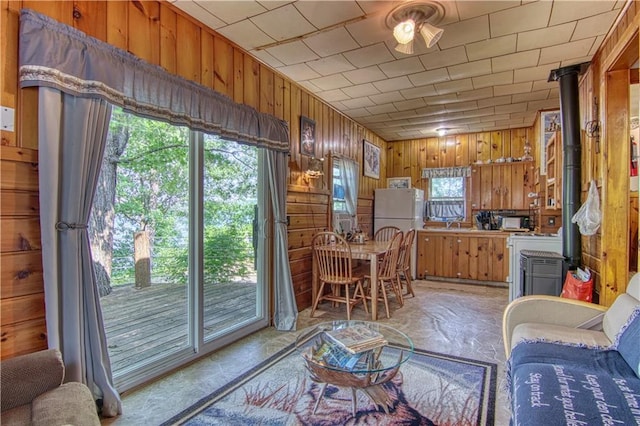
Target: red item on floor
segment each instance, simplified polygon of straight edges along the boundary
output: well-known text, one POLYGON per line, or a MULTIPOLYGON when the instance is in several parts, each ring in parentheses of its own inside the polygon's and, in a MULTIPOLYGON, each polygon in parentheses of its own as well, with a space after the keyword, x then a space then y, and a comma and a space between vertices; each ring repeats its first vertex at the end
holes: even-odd
POLYGON ((566 277, 560 297, 579 300, 588 302, 592 302, 593 286, 593 276, 590 277, 588 281, 583 281, 576 276, 572 271, 568 271, 566 277))

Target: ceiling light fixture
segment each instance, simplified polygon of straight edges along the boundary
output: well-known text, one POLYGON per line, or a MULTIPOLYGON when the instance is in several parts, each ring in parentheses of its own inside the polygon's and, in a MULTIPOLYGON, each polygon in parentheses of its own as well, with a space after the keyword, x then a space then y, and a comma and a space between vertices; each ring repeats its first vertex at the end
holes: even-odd
POLYGON ((448 128, 439 128, 435 130, 437 131, 439 136, 444 136, 448 134, 449 130, 448 128))
POLYGON ((425 41, 427 48, 433 47, 440 39, 444 30, 434 26, 444 18, 444 7, 437 2, 429 1, 411 1, 403 4, 393 9, 386 17, 386 24, 388 28, 393 29, 393 35, 398 44, 395 48, 396 51, 406 54, 413 54, 413 44, 416 33, 420 33, 425 41))

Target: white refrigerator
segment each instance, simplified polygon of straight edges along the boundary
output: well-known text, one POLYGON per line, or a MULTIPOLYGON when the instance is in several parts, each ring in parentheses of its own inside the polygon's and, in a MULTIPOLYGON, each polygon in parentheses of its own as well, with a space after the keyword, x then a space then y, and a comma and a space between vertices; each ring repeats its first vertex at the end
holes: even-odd
MULTIPOLYGON (((412 228, 418 230, 423 229, 424 195, 424 191, 420 189, 376 189, 374 193, 374 232, 385 226, 395 226, 399 228, 404 232, 412 228)), ((415 278, 416 274, 416 259, 417 247, 416 238, 414 241, 411 257, 411 269, 412 277, 415 278)))

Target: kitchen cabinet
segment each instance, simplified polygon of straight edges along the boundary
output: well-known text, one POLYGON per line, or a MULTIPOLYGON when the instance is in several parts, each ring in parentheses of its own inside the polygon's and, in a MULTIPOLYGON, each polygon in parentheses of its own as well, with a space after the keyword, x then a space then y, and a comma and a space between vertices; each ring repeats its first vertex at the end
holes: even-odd
POLYGON ((511 163, 498 163, 472 166, 471 181, 471 210, 496 210, 503 209, 524 210, 529 209, 530 201, 528 194, 534 190, 534 162, 513 162, 511 163))
POLYGON ((426 230, 417 232, 417 276, 421 279, 434 277, 481 281, 506 282, 508 271, 506 240, 509 234, 497 231, 457 230, 426 230))

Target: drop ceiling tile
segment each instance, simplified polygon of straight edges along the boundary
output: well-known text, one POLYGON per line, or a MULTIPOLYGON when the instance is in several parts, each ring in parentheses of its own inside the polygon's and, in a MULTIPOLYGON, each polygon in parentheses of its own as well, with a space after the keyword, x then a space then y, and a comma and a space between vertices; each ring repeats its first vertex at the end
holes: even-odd
POLYGON ((410 75, 408 77, 414 86, 419 86, 441 82, 450 80, 449 74, 446 68, 441 68, 433 70, 410 75))
POLYGON ((318 59, 318 56, 312 51, 301 41, 294 41, 294 42, 278 45, 265 49, 270 54, 275 58, 285 64, 288 65, 310 61, 318 59))
POLYGON ((564 60, 560 63, 560 67, 562 67, 579 64, 581 63, 590 62, 592 58, 592 56, 583 56, 585 57, 575 58, 564 60))
POLYGON ((470 61, 474 61, 508 54, 516 52, 517 34, 513 34, 468 44, 465 47, 467 55, 470 61))
POLYGON ((366 68, 358 69, 351 71, 344 72, 343 74, 348 80, 354 84, 358 84, 382 80, 386 78, 385 74, 376 66, 372 66, 366 68))
POLYGON ((454 103, 445 103, 433 106, 431 105, 419 108, 415 110, 415 114, 419 116, 433 116, 444 115, 447 113, 446 108, 447 105, 451 105, 454 103))
POLYGON ((332 105, 333 107, 340 111, 345 111, 347 110, 346 106, 342 104, 342 101, 336 101, 332 103, 332 105))
POLYGON ((380 93, 378 89, 374 85, 370 83, 363 83, 365 84, 356 85, 348 87, 342 89, 347 95, 353 98, 358 98, 370 95, 374 95, 380 93))
POLYGON ((323 29, 339 23, 348 21, 364 15, 364 11, 360 8, 356 2, 336 1, 328 1, 299 1, 295 3, 295 7, 301 12, 306 19, 319 29, 323 29))
POLYGON ((274 68, 281 67, 285 65, 280 61, 275 58, 270 54, 264 50, 253 50, 249 52, 249 53, 256 58, 266 64, 274 68))
POLYGON ((398 111, 401 111, 414 109, 419 108, 425 106, 425 102, 422 98, 419 98, 415 99, 404 101, 394 103, 394 105, 398 111))
POLYGON ((229 24, 237 22, 243 19, 257 15, 267 11, 266 7, 255 1, 244 1, 240 2, 234 1, 200 1, 197 3, 213 15, 229 24))
POLYGON ((287 5, 250 18, 261 30, 276 40, 287 40, 310 33, 315 29, 298 11, 292 4, 287 5))
POLYGON ((547 98, 548 99, 559 98, 559 88, 557 85, 556 87, 549 90, 549 94, 547 98))
POLYGON ((420 60, 416 57, 412 57, 410 58, 402 59, 382 64, 379 65, 380 69, 390 78, 416 73, 423 71, 425 70, 420 60))
POLYGON ((607 1, 603 0, 593 1, 588 0, 586 1, 557 1, 553 2, 553 10, 549 23, 550 26, 556 25, 562 23, 569 22, 604 13, 613 9, 615 5, 615 1, 607 1))
POLYGON ((568 23, 552 27, 528 31, 522 32, 518 35, 517 51, 524 51, 544 47, 548 47, 569 42, 576 26, 575 22, 568 23))
POLYGON ((387 104, 383 105, 380 105, 372 107, 367 107, 367 109, 370 113, 371 114, 377 114, 395 112, 397 111, 394 105, 392 104, 387 104))
POLYGON ((555 82, 549 82, 545 80, 539 80, 533 82, 532 92, 545 90, 557 88, 559 83, 555 82))
POLYGON ((213 29, 217 29, 226 25, 224 21, 218 18, 203 8, 200 2, 196 2, 192 0, 177 0, 172 4, 182 10, 188 14, 194 17, 204 24, 213 29))
POLYGON ((350 81, 345 78, 342 74, 334 74, 336 75, 327 76, 312 80, 311 82, 322 90, 324 91, 343 88, 348 87, 352 85, 350 81))
POLYGON ((559 2, 543 1, 531 3, 518 7, 498 12, 493 13, 489 15, 491 31, 491 37, 496 37, 509 34, 513 34, 525 31, 543 28, 547 26, 553 5, 559 2))
POLYGON ((523 125, 525 122, 521 119, 508 119, 504 120, 496 120, 495 122, 495 126, 498 127, 503 128, 507 127, 514 126, 518 127, 523 125))
POLYGON ((541 110, 552 109, 559 109, 560 107, 559 100, 543 100, 539 101, 533 101, 528 103, 528 109, 537 111, 541 110))
POLYGON ((447 104, 443 107, 448 113, 464 111, 471 110, 478 108, 478 101, 466 101, 462 102, 447 104))
POLYGON ((541 90, 528 93, 516 94, 511 97, 514 103, 542 100, 548 99, 549 95, 549 89, 545 90, 541 90))
POLYGON ((317 35, 309 37, 303 40, 304 43, 316 53, 319 57, 325 57, 355 49, 359 47, 355 41, 344 28, 339 27, 335 29, 318 33, 317 35))
POLYGON ((471 77, 474 77, 489 74, 491 73, 491 62, 488 58, 484 60, 476 61, 457 65, 449 66, 448 69, 448 73, 451 79, 454 80, 471 77))
POLYGON ((348 52, 345 52, 344 55, 347 59, 350 62, 358 68, 362 68, 377 64, 392 61, 394 58, 389 51, 384 43, 377 43, 379 44, 372 45, 348 52))
POLYGON ((437 93, 433 85, 427 85, 414 88, 402 90, 400 92, 405 99, 412 99, 424 97, 429 97, 437 95, 437 93))
POLYGON ((414 87, 410 80, 405 76, 379 81, 373 83, 376 88, 381 92, 385 92, 396 91, 408 88, 414 87))
POLYGON ((477 103, 478 107, 482 108, 486 107, 504 105, 510 104, 512 101, 512 96, 508 95, 506 96, 500 96, 478 100, 477 103))
POLYGON ((243 21, 218 29, 217 31, 243 48, 247 50, 250 50, 256 47, 263 46, 274 42, 276 41, 263 32, 249 20, 243 20, 243 21))
MULTIPOLYGON (((363 20, 346 25, 346 29, 357 42, 363 47, 393 39, 392 31, 386 28, 385 21, 385 14, 369 16, 368 18, 363 20)), ((370 4, 374 2, 366 2, 370 4)))
POLYGON ((476 42, 490 38, 489 24, 488 17, 486 15, 452 24, 443 27, 444 31, 441 38, 438 42, 438 46, 443 50, 458 46, 462 46, 467 43, 471 43, 476 42))
POLYGON ((357 108, 355 109, 350 109, 349 111, 349 115, 353 117, 364 117, 370 115, 369 111, 365 108, 357 108))
POLYGON ((374 95, 368 96, 372 101, 378 105, 405 100, 405 99, 399 92, 395 91, 393 92, 383 93, 378 95, 374 95))
POLYGON ((261 1, 257 1, 264 7, 270 10, 278 8, 290 3, 291 3, 291 0, 284 1, 270 0, 259 0, 261 1))
POLYGON ((321 90, 320 88, 309 81, 302 81, 297 83, 303 87, 306 88, 309 92, 314 93, 320 92, 321 90))
POLYGON ((456 93, 473 90, 472 80, 469 78, 465 79, 446 82, 437 83, 434 85, 437 93, 441 95, 449 93, 456 93))
POLYGON ((360 97, 362 98, 359 98, 347 100, 342 101, 342 102, 348 109, 359 108, 363 108, 371 106, 375 106, 375 105, 369 98, 365 97, 360 97))
POLYGON ((563 61, 570 59, 583 57, 587 55, 593 45, 595 38, 590 38, 555 46, 541 49, 540 58, 540 63, 543 64, 554 62, 563 61))
POLYGON ((525 82, 521 83, 506 85, 501 85, 493 87, 495 96, 500 96, 531 92, 533 84, 532 82, 525 82))
POLYGON ((613 10, 605 14, 579 20, 575 31, 571 40, 579 40, 583 38, 606 35, 616 18, 620 12, 617 10, 613 10))
POLYGON ((296 64, 279 68, 278 70, 290 78, 295 81, 307 80, 321 77, 320 75, 304 63, 296 64))
POLYGON ((505 105, 497 106, 496 105, 494 109, 496 114, 505 114, 519 112, 525 112, 527 109, 527 105, 526 101, 521 103, 516 103, 509 105, 505 105))
POLYGON ((492 58, 492 66, 493 72, 498 72, 522 68, 537 66, 539 62, 540 50, 530 50, 532 51, 521 52, 492 58))
POLYGON ((513 83, 514 78, 513 71, 504 71, 499 73, 489 74, 477 77, 472 78, 473 87, 477 89, 502 84, 509 84, 513 83))
MULTIPOLYGON (((488 116, 487 116, 480 118, 480 122, 485 123, 487 122, 491 122, 506 121, 511 119, 510 115, 508 113, 504 114, 499 114, 488 116)), ((521 118, 519 122, 522 122, 521 118)))
POLYGON ((494 92, 492 87, 487 88, 477 89, 464 92, 458 93, 457 97, 459 101, 472 100, 477 100, 494 97, 494 92))
POLYGON ((559 62, 555 62, 539 66, 519 69, 514 71, 514 83, 519 83, 521 82, 548 79, 551 70, 558 68, 560 64, 559 62))
POLYGON ((464 46, 459 47, 422 55, 419 57, 426 70, 431 70, 458 64, 463 63, 468 61, 464 46))
POLYGON ((351 98, 345 94, 341 89, 333 89, 335 90, 330 90, 318 92, 317 95, 327 102, 330 102, 344 100, 351 98))
POLYGON ((427 105, 439 105, 451 103, 459 102, 458 96, 454 93, 450 94, 425 97, 425 101, 427 105))
POLYGON ((516 7, 520 5, 520 1, 458 1, 456 3, 460 19, 464 20, 476 17, 505 9, 516 7))
POLYGON ((537 114, 537 110, 528 110, 528 111, 520 113, 514 113, 510 114, 511 118, 515 119, 516 118, 522 118, 525 122, 529 121, 532 125, 534 120, 535 121, 537 114))
MULTIPOLYGON (((416 115, 416 111, 414 110, 405 110, 407 111, 402 111, 394 113, 390 113, 389 115, 391 119, 396 120, 403 120, 409 118, 415 117, 416 115)), ((388 123, 382 123, 385 125, 391 125, 388 123)))
POLYGON ((313 61, 307 62, 307 65, 317 72, 321 75, 325 76, 355 69, 355 67, 350 63, 342 55, 338 54, 339 55, 335 55, 313 61))

